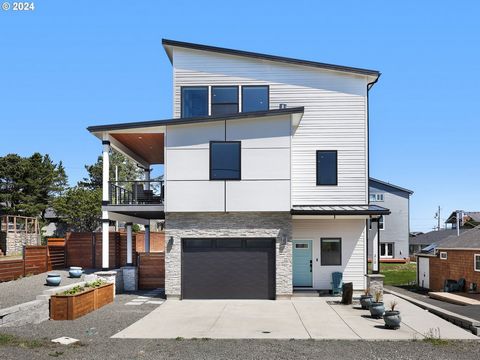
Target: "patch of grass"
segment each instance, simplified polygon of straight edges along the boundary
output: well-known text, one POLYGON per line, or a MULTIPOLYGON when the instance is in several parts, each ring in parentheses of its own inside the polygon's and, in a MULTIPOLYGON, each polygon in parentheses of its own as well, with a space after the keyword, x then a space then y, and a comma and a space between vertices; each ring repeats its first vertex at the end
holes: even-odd
POLYGON ((184 338, 179 336, 180 337, 176 337, 175 339, 176 341, 180 341, 184 340, 184 338))
MULTIPOLYGON (((416 263, 395 264, 397 263, 380 263, 380 273, 385 276, 384 283, 386 285, 395 285, 393 286, 408 285, 414 283, 416 280, 416 263)), ((371 270, 371 264, 369 264, 369 270, 371 270)))
POLYGON ((425 334, 423 341, 430 344, 434 346, 445 346, 450 344, 450 341, 441 338, 440 330, 439 326, 438 328, 430 328, 425 334))
POLYGON ((34 348, 38 348, 46 345, 47 344, 43 341, 37 340, 32 340, 22 339, 16 336, 9 334, 0 334, 0 347, 4 347, 8 346, 15 347, 20 347, 33 349, 34 348))

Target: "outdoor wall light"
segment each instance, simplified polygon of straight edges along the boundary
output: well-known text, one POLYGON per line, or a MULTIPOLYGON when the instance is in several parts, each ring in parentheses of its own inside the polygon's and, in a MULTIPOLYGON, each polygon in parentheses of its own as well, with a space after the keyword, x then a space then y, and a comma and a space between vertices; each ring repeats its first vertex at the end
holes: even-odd
POLYGON ((168 245, 171 246, 174 244, 174 240, 173 236, 170 236, 168 241, 168 245))
POLYGON ((281 240, 281 245, 286 245, 287 241, 287 235, 282 235, 281 240))

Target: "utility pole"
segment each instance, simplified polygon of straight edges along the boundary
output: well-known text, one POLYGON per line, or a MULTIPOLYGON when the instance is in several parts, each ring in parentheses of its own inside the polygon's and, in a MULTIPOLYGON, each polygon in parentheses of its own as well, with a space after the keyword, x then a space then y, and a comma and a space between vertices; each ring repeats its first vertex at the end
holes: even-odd
POLYGON ((437 231, 440 231, 441 215, 441 209, 439 205, 438 208, 436 215, 435 213, 435 219, 437 219, 437 231))

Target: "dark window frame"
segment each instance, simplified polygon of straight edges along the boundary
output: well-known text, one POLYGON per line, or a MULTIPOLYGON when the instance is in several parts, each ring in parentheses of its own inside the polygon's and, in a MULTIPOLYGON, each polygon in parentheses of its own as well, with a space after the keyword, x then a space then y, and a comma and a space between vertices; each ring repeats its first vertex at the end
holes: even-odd
POLYGON ((267 112, 270 108, 270 85, 242 85, 241 87, 242 101, 242 105, 241 112, 244 113, 244 111, 245 113, 243 104, 244 98, 244 88, 253 88, 258 87, 256 88, 262 87, 266 87, 267 89, 267 112))
MULTIPOLYGON (((216 85, 214 86, 210 86, 210 92, 209 101, 210 109, 210 113, 213 117, 213 106, 216 105, 235 105, 235 103, 218 103, 218 104, 213 102, 213 98, 214 88, 236 88, 237 92, 237 100, 236 104, 237 106, 236 113, 240 113, 240 92, 239 85, 216 85)), ((227 115, 229 114, 225 114, 223 115, 227 115)))
POLYGON ((317 150, 316 153, 316 159, 315 157, 316 163, 316 185, 319 186, 338 186, 338 150, 317 150), (335 176, 335 183, 327 184, 323 184, 319 182, 319 175, 318 162, 318 158, 320 153, 325 153, 328 152, 335 153, 335 165, 336 169, 335 176))
POLYGON ((323 266, 342 266, 343 262, 342 251, 342 242, 343 242, 341 237, 324 237, 320 239, 320 265, 323 266), (324 240, 339 240, 340 250, 339 248, 340 254, 340 263, 338 264, 324 264, 323 262, 322 255, 322 245, 324 240))
POLYGON ((205 116, 209 116, 209 88, 210 87, 201 85, 202 86, 180 86, 180 114, 181 112, 180 117, 183 118, 184 118, 184 100, 183 91, 184 89, 188 89, 199 88, 206 89, 207 91, 206 103, 207 113, 205 116))
POLYGON ((241 181, 242 175, 242 170, 241 155, 242 149, 241 145, 241 141, 220 141, 216 140, 214 141, 210 141, 209 146, 209 180, 212 181, 241 181), (214 143, 229 143, 238 144, 239 146, 239 177, 234 179, 222 179, 212 178, 212 144, 216 144, 214 143))

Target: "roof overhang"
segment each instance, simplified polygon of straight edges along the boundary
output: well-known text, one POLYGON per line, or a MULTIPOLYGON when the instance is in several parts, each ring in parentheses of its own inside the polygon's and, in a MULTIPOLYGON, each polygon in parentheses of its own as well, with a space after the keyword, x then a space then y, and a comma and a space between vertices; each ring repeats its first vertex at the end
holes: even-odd
POLYGON ((200 44, 179 41, 166 39, 162 39, 162 44, 171 62, 173 63, 173 48, 176 47, 196 50, 223 54, 235 56, 245 57, 282 63, 304 66, 357 75, 363 75, 369 77, 369 83, 371 86, 376 83, 381 74, 378 70, 374 70, 354 67, 331 64, 292 58, 239 50, 225 48, 200 44))
POLYGON ((376 205, 296 205, 291 209, 291 213, 294 217, 301 218, 299 217, 305 218, 306 216, 314 218, 320 216, 326 218, 340 219, 343 218, 373 218, 391 214, 390 210, 376 205))
POLYGON ((243 119, 259 119, 277 117, 288 115, 291 119, 292 132, 293 134, 298 127, 305 111, 303 107, 290 108, 253 112, 239 113, 228 115, 185 118, 178 118, 138 122, 121 123, 91 126, 86 129, 102 141, 109 141, 112 147, 143 167, 147 168, 152 164, 164 164, 164 135, 167 126, 173 126, 191 124, 197 124, 221 121, 227 121, 243 119))

